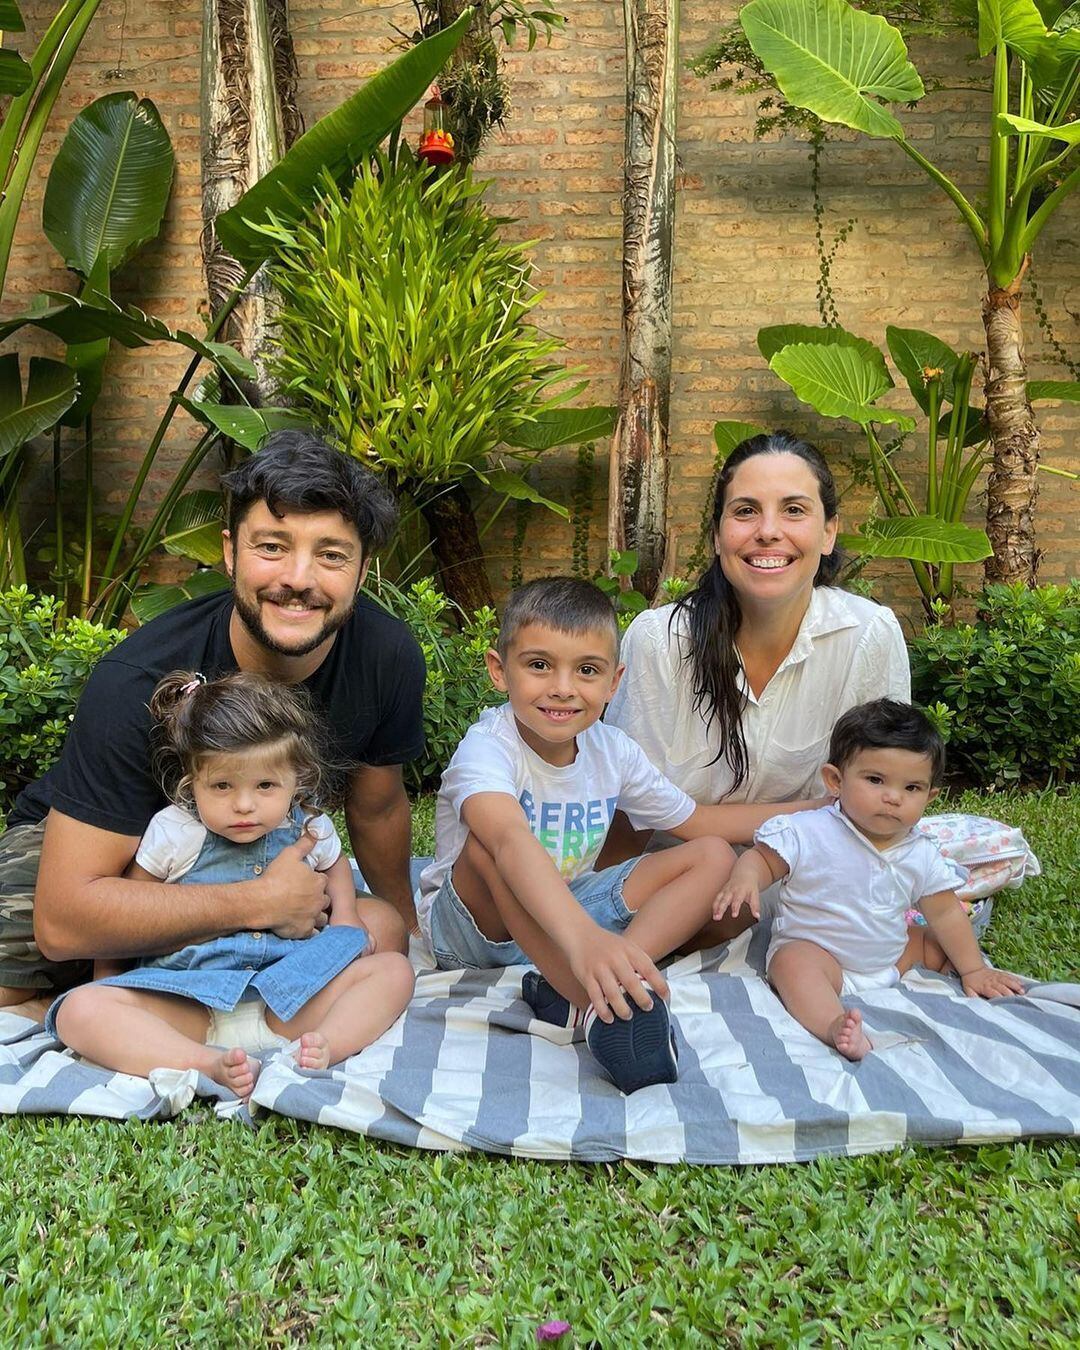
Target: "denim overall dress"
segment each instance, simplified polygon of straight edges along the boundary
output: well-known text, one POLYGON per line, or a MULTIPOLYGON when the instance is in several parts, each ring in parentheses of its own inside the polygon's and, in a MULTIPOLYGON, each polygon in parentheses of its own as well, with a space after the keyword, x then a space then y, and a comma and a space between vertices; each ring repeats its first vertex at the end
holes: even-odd
MULTIPOLYGON (((241 1002, 260 998, 282 1021, 290 1021, 302 1007, 366 949, 368 933, 362 928, 335 924, 306 939, 284 939, 271 932, 243 931, 187 946, 176 953, 150 958, 127 972, 98 981, 102 986, 116 986, 182 996, 217 1011, 231 1011, 241 1002)), ((281 827, 250 843, 232 843, 208 830, 195 864, 173 885, 229 883, 256 879, 283 849, 299 840, 304 824, 304 814, 297 806, 281 827)), ((63 994, 50 1006, 45 1025, 52 1035, 63 994)))

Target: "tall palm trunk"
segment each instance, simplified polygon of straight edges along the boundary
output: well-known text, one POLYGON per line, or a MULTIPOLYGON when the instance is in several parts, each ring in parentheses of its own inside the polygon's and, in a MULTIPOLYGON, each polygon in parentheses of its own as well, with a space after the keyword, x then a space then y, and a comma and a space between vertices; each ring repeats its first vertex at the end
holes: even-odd
POLYGON ((1022 273, 1003 289, 991 284, 983 305, 987 357, 986 408, 993 450, 993 461, 987 487, 987 533, 994 552, 983 567, 987 582, 1021 582, 1036 585, 1040 555, 1035 536, 1035 510, 1038 493, 1039 432, 1026 390, 1027 372, 1020 313, 1022 273))
POLYGON ((675 190, 679 0, 624 0, 627 77, 623 228, 623 357, 620 377, 619 415, 612 443, 609 476, 609 544, 615 550, 634 549, 638 554, 637 588, 650 598, 655 594, 664 568, 668 474, 668 440, 672 339, 672 269, 675 190))
MULTIPOLYGON (((287 0, 204 0, 202 79, 203 148, 202 165, 204 271, 211 312, 215 312, 242 279, 244 270, 217 241, 214 225, 218 215, 235 204, 243 193, 275 164, 300 133, 301 122, 296 103, 297 66, 289 33, 287 0)), ((235 308, 222 335, 257 365, 259 393, 265 399, 272 389, 265 368, 265 354, 269 333, 269 284, 260 271, 245 298, 235 308)))

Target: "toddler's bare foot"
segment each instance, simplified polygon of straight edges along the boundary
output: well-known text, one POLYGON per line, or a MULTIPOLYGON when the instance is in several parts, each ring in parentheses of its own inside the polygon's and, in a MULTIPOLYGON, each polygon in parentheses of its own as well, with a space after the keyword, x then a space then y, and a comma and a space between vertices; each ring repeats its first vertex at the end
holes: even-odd
POLYGON ((296 1053, 298 1065, 301 1069, 324 1070, 329 1066, 330 1061, 328 1041, 322 1033, 316 1031, 305 1033, 301 1036, 299 1048, 296 1053))
POLYGON ((830 1034, 833 1045, 844 1057, 854 1061, 862 1060, 872 1049, 872 1044, 863 1030, 861 1012, 856 1009, 848 1009, 831 1025, 830 1034))
POLYGON ((247 1100, 253 1091, 261 1066, 258 1061, 248 1056, 242 1048, 235 1047, 222 1052, 209 1072, 210 1077, 233 1092, 243 1100, 247 1100))

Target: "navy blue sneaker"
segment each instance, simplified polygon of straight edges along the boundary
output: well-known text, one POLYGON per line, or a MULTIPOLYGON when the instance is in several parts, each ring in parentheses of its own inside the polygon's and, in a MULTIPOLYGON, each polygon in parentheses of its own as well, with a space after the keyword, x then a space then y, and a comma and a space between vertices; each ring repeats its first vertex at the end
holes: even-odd
POLYGON ((644 1010, 631 1002, 632 1016, 628 1021, 617 1017, 609 1024, 596 1017, 587 1026, 586 1041, 597 1062, 621 1091, 627 1095, 649 1085, 675 1082, 678 1076, 678 1056, 667 1006, 663 999, 654 995, 652 1009, 644 1010))
POLYGON ((560 1028, 572 1029, 580 1023, 582 1014, 564 997, 536 970, 528 970, 522 978, 522 997, 538 1020, 560 1028))

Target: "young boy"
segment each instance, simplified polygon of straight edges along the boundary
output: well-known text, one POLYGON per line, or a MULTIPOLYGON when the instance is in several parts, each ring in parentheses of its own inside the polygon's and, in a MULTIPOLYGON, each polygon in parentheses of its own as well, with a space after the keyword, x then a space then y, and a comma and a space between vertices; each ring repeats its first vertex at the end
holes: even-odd
POLYGON ((873 1048, 861 1025, 861 1012, 843 1007, 839 997, 892 986, 915 963, 942 970, 951 961, 967 995, 987 998, 1025 992, 1017 976, 986 966, 967 915, 953 890, 965 875, 914 828, 928 803, 937 796, 944 765, 944 742, 924 714, 912 706, 884 698, 848 710, 834 726, 823 780, 838 802, 818 810, 769 820, 755 833, 755 847, 742 854, 718 897, 713 917, 738 912, 745 903, 758 916, 760 889, 782 879, 779 908, 766 958, 767 977, 793 1018, 851 1061, 861 1059, 873 1048), (931 938, 909 937, 904 914, 915 903, 925 916, 931 938))
POLYGON ((497 648, 485 654, 490 677, 509 703, 485 712, 463 738, 443 777, 436 811, 436 859, 421 877, 420 926, 441 968, 535 964, 540 970, 526 975, 522 993, 538 1018, 561 1026, 583 1025, 592 1055, 623 1092, 676 1079, 678 1066, 658 961, 695 935, 709 919, 718 890, 735 861, 727 839, 747 843, 766 817, 821 804, 802 801, 779 806, 700 806, 656 770, 631 738, 599 720, 621 677, 615 610, 591 582, 555 577, 532 582, 514 592, 505 607, 497 648), (638 827, 665 830, 688 842, 596 873, 594 867, 617 807, 638 827))

